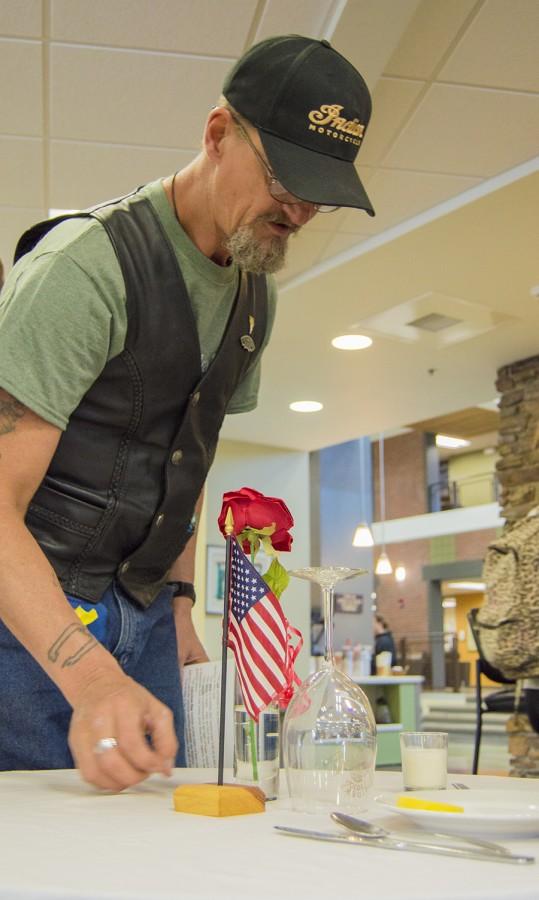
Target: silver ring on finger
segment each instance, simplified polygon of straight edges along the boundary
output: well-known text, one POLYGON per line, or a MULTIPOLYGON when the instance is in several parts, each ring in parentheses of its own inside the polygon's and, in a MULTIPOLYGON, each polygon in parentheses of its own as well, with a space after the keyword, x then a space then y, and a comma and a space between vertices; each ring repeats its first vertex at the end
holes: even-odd
POLYGON ((94 748, 94 753, 97 755, 101 755, 110 750, 117 748, 118 744, 117 740, 113 737, 105 737, 98 740, 94 748))

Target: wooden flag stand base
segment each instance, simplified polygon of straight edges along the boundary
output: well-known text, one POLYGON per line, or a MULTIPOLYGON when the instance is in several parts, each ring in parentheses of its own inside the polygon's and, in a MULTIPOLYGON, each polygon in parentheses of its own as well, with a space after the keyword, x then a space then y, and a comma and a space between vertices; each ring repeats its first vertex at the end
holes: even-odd
POLYGON ((265 812, 265 793, 257 787, 245 786, 234 784, 186 784, 178 787, 174 790, 173 797, 175 811, 204 816, 223 817, 265 812))

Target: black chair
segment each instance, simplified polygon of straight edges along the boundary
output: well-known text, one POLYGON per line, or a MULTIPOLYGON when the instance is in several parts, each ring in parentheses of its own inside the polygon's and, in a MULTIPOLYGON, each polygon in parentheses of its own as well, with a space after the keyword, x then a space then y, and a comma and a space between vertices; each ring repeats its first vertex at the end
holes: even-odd
POLYGON ((494 712, 513 713, 527 713, 525 692, 522 692, 517 704, 515 688, 515 681, 507 678, 484 658, 482 652, 479 633, 475 621, 478 609, 474 608, 470 610, 467 616, 471 631, 477 648, 475 697, 476 703, 476 727, 472 773, 477 775, 482 731, 482 721, 483 715, 494 712), (499 684, 511 685, 512 687, 490 693, 483 697, 481 679, 482 675, 499 684))

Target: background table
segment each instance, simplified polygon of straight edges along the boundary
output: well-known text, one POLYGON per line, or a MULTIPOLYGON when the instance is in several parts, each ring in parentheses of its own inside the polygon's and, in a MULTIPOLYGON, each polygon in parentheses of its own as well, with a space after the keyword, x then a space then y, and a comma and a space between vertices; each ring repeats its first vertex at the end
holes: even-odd
MULTIPOLYGON (((268 804, 266 814, 217 819, 174 813, 171 792, 180 783, 213 780, 210 770, 176 770, 170 780, 159 776, 121 794, 101 794, 83 783, 75 771, 0 773, 0 900, 158 900, 218 900, 222 898, 250 900, 362 898, 368 900, 432 900, 539 900, 539 864, 523 867, 390 851, 366 847, 324 843, 281 836, 272 829, 276 823, 311 828, 333 828, 328 817, 295 814, 285 798, 268 804)), ((472 786, 538 791, 538 784, 528 780, 470 776, 460 779, 472 786)), ((368 816, 394 828, 397 819, 401 830, 414 828, 404 817, 389 816, 373 803, 368 816)), ((376 790, 400 790, 401 773, 381 772, 376 775, 376 790)), ((539 840, 502 841, 514 849, 539 855, 539 840)))
POLYGON ((393 724, 377 724, 377 766, 390 765, 400 765, 400 731, 416 731, 420 726, 421 715, 420 710, 420 693, 424 680, 423 676, 391 675, 393 676, 369 676, 353 678, 354 682, 360 685, 367 695, 373 709, 376 709, 376 702, 379 697, 387 701, 393 724))

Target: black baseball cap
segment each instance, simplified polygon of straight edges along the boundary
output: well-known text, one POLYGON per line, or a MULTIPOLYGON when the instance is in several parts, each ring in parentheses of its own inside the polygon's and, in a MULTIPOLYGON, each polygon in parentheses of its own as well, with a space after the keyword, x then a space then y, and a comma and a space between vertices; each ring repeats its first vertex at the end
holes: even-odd
POLYGON ((360 73, 325 40, 320 41, 297 35, 286 35, 267 39, 254 45, 236 64, 225 80, 223 94, 232 107, 256 128, 273 171, 286 189, 300 199, 314 203, 364 209, 371 217, 375 214, 370 201, 353 165, 370 119, 372 105, 369 90, 360 73))

